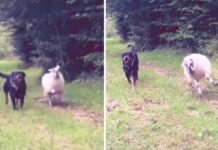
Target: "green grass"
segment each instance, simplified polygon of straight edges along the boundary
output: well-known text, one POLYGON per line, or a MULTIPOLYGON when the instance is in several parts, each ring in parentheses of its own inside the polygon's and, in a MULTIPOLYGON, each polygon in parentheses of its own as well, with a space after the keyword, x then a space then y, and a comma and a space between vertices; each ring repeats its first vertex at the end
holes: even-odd
MULTIPOLYGON (((127 81, 122 70, 122 67, 120 54, 127 49, 125 44, 120 43, 118 38, 111 39, 107 39, 107 74, 106 78, 107 82, 107 102, 117 101, 120 105, 107 114, 106 118, 107 122, 107 149, 128 149, 132 150, 139 149, 216 149, 218 145, 218 110, 208 104, 211 99, 211 97, 207 95, 203 97, 202 101, 188 88, 183 79, 183 72, 181 66, 182 59, 185 54, 182 54, 175 51, 164 50, 158 50, 151 52, 144 52, 138 53, 140 61, 139 80, 136 90, 132 90, 127 81)), ((214 75, 216 75, 218 65, 217 60, 213 60, 214 75)), ((209 87, 208 93, 217 93, 218 89, 209 87)), ((208 86, 205 82, 203 86, 208 86)))
POLYGON ((68 86, 66 88, 66 92, 65 97, 78 104, 86 105, 86 106, 90 107, 94 110, 98 111, 99 112, 103 112, 103 93, 104 95, 103 81, 102 79, 98 79, 96 80, 81 80, 83 81, 78 80, 73 82, 68 86), (77 88, 80 87, 79 89, 77 88))
MULTIPOLYGON (((28 150, 26 149, 36 150, 40 149, 45 150, 57 150, 64 149, 68 150, 77 149, 103 149, 103 129, 102 125, 97 125, 93 122, 86 119, 78 119, 78 114, 73 114, 77 112, 77 108, 87 107, 85 109, 102 115, 103 101, 103 82, 99 80, 87 82, 73 82, 66 85, 65 98, 68 101, 73 101, 74 106, 72 111, 66 108, 50 108, 45 104, 41 104, 36 100, 42 96, 42 90, 37 80, 41 72, 39 68, 31 68, 23 71, 25 71, 27 75, 27 86, 28 86, 24 109, 17 111, 12 110, 11 102, 7 107, 5 104, 3 91, 0 96, 1 100, 0 105, 0 149, 9 150, 28 150)), ((3 60, 5 61, 0 61, 1 72, 8 73, 18 69, 17 67, 19 62, 17 60, 11 61, 3 60)), ((4 79, 0 79, 0 84, 3 84, 4 79)))

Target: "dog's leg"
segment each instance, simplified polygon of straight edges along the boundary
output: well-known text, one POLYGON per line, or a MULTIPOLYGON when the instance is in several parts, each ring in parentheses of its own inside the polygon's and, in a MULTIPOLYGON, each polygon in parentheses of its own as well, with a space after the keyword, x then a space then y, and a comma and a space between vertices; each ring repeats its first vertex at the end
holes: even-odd
POLYGON ((5 103, 7 106, 8 102, 8 93, 5 93, 5 103))
POLYGON ((132 89, 135 89, 136 85, 136 81, 138 80, 138 76, 137 72, 134 72, 132 76, 132 80, 131 81, 132 85, 132 89))
POLYGON ((13 107, 14 110, 18 109, 16 107, 16 100, 15 96, 11 91, 10 95, 13 107))
POLYGON ((136 86, 136 83, 138 79, 138 72, 136 72, 138 71, 134 72, 133 77, 134 86, 136 86))
POLYGON ((24 97, 21 97, 20 100, 20 107, 23 108, 24 102, 24 97))
POLYGON ((20 102, 18 98, 15 98, 15 105, 16 109, 18 109, 20 105, 20 102))
POLYGON ((133 78, 133 83, 135 89, 136 86, 136 80, 138 79, 133 78))
POLYGON ((139 80, 138 75, 138 69, 136 72, 136 80, 139 80))
POLYGON ((130 79, 131 81, 131 87, 133 91, 135 88, 134 79, 133 75, 130 79))
POLYGON ((131 84, 130 75, 126 73, 125 74, 127 79, 130 84, 131 84))
POLYGON ((13 109, 16 110, 17 109, 16 104, 16 99, 12 97, 11 96, 12 106, 13 104, 13 109))

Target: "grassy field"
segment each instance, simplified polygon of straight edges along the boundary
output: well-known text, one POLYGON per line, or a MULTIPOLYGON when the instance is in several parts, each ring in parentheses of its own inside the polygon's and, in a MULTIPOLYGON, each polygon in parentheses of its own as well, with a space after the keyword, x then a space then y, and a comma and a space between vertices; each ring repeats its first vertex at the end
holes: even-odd
MULTIPOLYGON (((92 149, 103 149, 103 81, 99 80, 93 81, 76 81, 66 85, 65 94, 65 98, 71 105, 49 108, 47 104, 39 102, 39 100, 42 96, 42 89, 38 83, 37 79, 41 72, 39 68, 32 68, 30 69, 24 70, 27 75, 27 95, 25 101, 24 109, 17 111, 12 110, 11 102, 7 107, 5 104, 3 91, 0 95, 1 100, 0 105, 0 149, 5 150, 57 150, 66 150, 79 149, 83 150, 92 149)), ((1 72, 8 73, 17 69, 18 61, 12 61, 2 60, 0 63, 1 72)), ((3 84, 4 79, 0 79, 0 84, 3 84)))
MULTIPOLYGON (((125 44, 121 44, 118 38, 109 38, 107 41, 107 51, 106 49, 107 63, 106 85, 107 93, 107 108, 114 104, 114 108, 107 112, 106 118, 107 124, 107 130, 106 134, 107 138, 106 144, 108 150, 128 149, 133 150, 140 149, 185 149, 189 150, 204 149, 217 149, 218 145, 218 88, 211 86, 205 82, 202 83, 204 95, 202 99, 197 98, 195 91, 190 89, 184 80, 181 64, 183 58, 185 54, 164 50, 158 50, 151 52, 144 52, 138 53, 140 61, 139 72, 139 79, 136 90, 132 90, 126 79, 122 70, 121 58, 120 54, 127 49, 125 44)), ((218 79, 218 62, 216 59, 212 59, 214 77, 218 79)))

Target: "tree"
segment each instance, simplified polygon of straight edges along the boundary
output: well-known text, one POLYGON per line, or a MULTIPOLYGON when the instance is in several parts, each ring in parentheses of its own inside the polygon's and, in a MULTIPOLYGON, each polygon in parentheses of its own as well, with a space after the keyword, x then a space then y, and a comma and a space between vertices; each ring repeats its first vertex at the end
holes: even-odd
POLYGON ((69 80, 74 78, 83 71, 89 70, 91 65, 93 71, 97 70, 98 74, 102 74, 103 70, 98 68, 103 68, 103 61, 101 55, 103 55, 103 0, 86 0, 82 1, 76 0, 14 0, 9 1, 3 0, 0 4, 1 12, 0 17, 0 21, 10 28, 13 32, 13 44, 16 50, 16 54, 26 63, 33 63, 43 67, 45 71, 49 68, 54 66, 57 64, 61 65, 65 75, 69 80), (93 58, 93 60, 89 62, 88 68, 87 68, 86 56, 96 54, 97 57, 93 58), (101 61, 100 66, 95 66, 96 61, 101 61))
POLYGON ((115 18, 117 27, 118 33, 124 41, 130 40, 135 42, 136 46, 143 50, 151 50, 156 48, 159 46, 170 46, 186 48, 190 48, 191 50, 196 52, 203 48, 208 44, 211 39, 216 38, 217 32, 218 18, 216 14, 218 13, 218 2, 209 0, 190 0, 192 1, 184 0, 183 1, 177 0, 146 0, 148 1, 140 0, 135 1, 133 0, 124 1, 126 0, 108 0, 107 12, 115 18))

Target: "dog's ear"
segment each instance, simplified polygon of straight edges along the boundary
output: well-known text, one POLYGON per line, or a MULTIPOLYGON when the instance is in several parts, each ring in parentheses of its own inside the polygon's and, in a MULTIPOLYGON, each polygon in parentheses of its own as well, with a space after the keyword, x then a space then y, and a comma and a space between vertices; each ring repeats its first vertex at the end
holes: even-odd
POLYGON ((128 43, 127 48, 130 48, 134 46, 130 44, 129 44, 128 43))
POLYGON ((11 76, 13 76, 17 73, 13 71, 12 73, 11 71, 11 76))
POLYGON ((21 74, 24 76, 22 77, 26 77, 26 76, 25 72, 21 72, 21 74))

